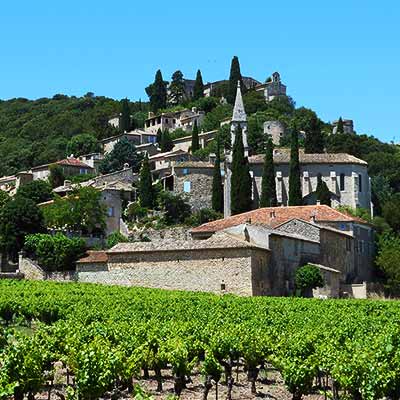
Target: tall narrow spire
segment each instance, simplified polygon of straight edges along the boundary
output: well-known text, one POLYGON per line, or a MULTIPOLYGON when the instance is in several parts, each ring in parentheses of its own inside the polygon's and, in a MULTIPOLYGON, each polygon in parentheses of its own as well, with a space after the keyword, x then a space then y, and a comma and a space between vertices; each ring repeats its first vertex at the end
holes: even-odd
POLYGON ((232 122, 246 122, 247 120, 247 116, 244 107, 241 90, 240 81, 238 81, 236 97, 233 111, 232 122))

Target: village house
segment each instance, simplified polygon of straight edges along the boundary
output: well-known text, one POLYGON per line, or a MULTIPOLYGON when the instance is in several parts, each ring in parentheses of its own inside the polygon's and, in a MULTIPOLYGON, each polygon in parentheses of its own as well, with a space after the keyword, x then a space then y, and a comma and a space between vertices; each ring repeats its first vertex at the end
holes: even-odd
MULTIPOLYGON (((192 135, 190 135, 179 138, 173 140, 174 150, 182 150, 186 152, 189 152, 191 148, 192 142, 192 135)), ((213 130, 213 131, 199 133, 198 138, 199 136, 199 144, 201 149, 203 149, 211 142, 215 139, 217 134, 217 130, 213 130)))
POLYGON ((263 92, 265 98, 268 103, 277 97, 282 97, 286 96, 286 87, 281 81, 280 75, 278 72, 274 72, 270 80, 263 84, 257 85, 255 88, 256 91, 263 92))
POLYGON ((78 157, 79 160, 93 168, 95 174, 99 174, 99 167, 102 162, 104 159, 104 155, 101 153, 92 153, 88 154, 82 155, 78 157))
POLYGON ((191 132, 195 123, 200 127, 205 115, 204 111, 199 111, 195 106, 191 109, 186 109, 181 111, 162 113, 156 116, 153 112, 149 112, 148 119, 145 120, 145 126, 144 130, 151 133, 156 134, 159 130, 163 131, 167 129, 172 132, 173 131, 180 128, 187 132, 191 132))
POLYGON ((130 132, 121 133, 121 134, 103 139, 101 142, 103 149, 104 154, 110 153, 113 149, 116 143, 117 143, 123 138, 127 139, 130 142, 136 146, 144 145, 149 144, 156 144, 157 136, 155 131, 155 133, 138 129, 136 129, 130 132))

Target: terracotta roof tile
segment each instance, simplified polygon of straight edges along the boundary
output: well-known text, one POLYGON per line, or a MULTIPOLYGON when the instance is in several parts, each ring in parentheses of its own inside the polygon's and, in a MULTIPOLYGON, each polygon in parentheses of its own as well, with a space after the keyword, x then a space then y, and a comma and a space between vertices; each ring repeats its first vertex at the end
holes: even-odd
POLYGON ((313 205, 309 206, 272 207, 266 208, 262 208, 204 224, 191 230, 192 233, 211 232, 216 232, 234 226, 245 223, 258 224, 265 225, 274 228, 287 221, 293 219, 301 219, 305 221, 311 221, 315 216, 315 222, 357 222, 367 224, 367 222, 359 218, 351 216, 325 205, 313 205))
POLYGON ((82 168, 92 169, 93 168, 78 159, 74 158, 70 157, 72 158, 67 158, 56 162, 55 164, 67 166, 81 167, 82 168))
POLYGON ((105 263, 108 261, 108 257, 106 252, 104 251, 88 251, 86 257, 84 257, 77 261, 79 263, 105 263))

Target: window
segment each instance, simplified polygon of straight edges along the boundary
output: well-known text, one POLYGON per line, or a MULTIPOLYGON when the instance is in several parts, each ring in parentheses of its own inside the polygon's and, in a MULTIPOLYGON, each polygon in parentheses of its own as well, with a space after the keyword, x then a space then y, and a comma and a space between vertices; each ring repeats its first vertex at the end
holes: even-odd
POLYGON ((186 168, 183 169, 183 174, 186 175, 189 173, 188 169, 186 168))
POLYGON ((80 169, 80 174, 82 175, 87 173, 87 170, 83 168, 80 169))
POLYGON ((115 213, 115 211, 114 207, 109 207, 108 210, 108 217, 114 217, 115 213))
POLYGON ((340 191, 344 191, 345 189, 345 174, 343 173, 341 174, 340 175, 340 191))
POLYGON ((186 193, 190 193, 191 189, 191 182, 189 181, 185 181, 184 184, 184 192, 186 193))
POLYGON ((359 192, 362 192, 362 176, 360 173, 358 177, 359 178, 358 180, 359 182, 358 181, 359 187, 359 192))

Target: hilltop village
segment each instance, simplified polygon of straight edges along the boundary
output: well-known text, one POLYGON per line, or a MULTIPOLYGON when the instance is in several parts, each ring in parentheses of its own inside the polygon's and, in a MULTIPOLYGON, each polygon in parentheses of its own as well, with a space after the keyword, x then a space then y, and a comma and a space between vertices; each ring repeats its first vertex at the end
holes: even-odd
POLYGON ((167 83, 158 70, 153 84, 146 88, 150 102, 134 113, 128 99, 122 100, 120 111, 107 117, 107 135, 99 140, 83 134, 72 137, 66 157, 0 177, 2 216, 10 221, 0 232, 2 240, 1 274, 29 279, 50 279, 246 295, 290 296, 298 290, 299 270, 316 272, 322 282, 309 284, 307 295, 330 297, 364 297, 380 288, 376 262, 376 226, 373 220, 374 212, 382 213, 382 204, 374 200, 367 161, 341 149, 339 145, 357 137, 352 120, 339 118, 331 123, 324 123, 310 109, 296 108, 278 71, 274 72, 264 83, 241 75, 237 57, 232 62, 230 79, 204 84, 199 70, 196 80, 186 80, 178 70, 167 83), (64 252, 56 259, 57 252, 64 252))

